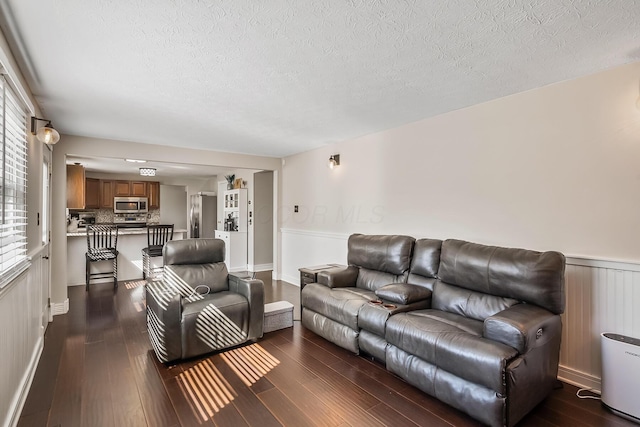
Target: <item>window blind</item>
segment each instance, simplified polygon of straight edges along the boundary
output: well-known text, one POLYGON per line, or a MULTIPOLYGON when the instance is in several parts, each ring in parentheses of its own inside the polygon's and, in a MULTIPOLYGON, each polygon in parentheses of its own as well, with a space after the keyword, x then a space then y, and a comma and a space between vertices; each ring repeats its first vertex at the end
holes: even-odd
POLYGON ((1 221, 0 230, 0 288, 19 274, 28 266, 27 247, 27 147, 26 130, 27 116, 25 108, 3 75, 0 79, 0 198, 1 205, 0 210, 1 221))

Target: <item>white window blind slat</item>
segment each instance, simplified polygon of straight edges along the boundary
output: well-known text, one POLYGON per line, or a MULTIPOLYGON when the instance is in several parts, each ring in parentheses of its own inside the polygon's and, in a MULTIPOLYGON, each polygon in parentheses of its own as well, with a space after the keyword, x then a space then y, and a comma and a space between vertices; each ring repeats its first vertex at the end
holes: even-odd
POLYGON ((12 90, 4 77, 0 77, 0 225, 0 287, 17 274, 27 261, 27 204, 26 200, 27 184, 27 142, 26 138, 27 126, 27 117, 26 110, 21 101, 12 90))

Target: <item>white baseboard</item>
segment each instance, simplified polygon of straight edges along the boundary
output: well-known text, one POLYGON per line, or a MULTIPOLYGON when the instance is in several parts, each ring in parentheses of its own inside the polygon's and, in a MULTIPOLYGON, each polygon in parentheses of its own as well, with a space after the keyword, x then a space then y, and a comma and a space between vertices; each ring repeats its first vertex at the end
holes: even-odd
POLYGON ((247 267, 249 271, 253 272, 272 271, 273 269, 273 263, 270 263, 266 264, 259 264, 253 265, 249 264, 247 267))
POLYGON ((601 379, 592 375, 572 369, 560 364, 558 372, 558 379, 581 388, 586 388, 598 393, 600 393, 601 387, 601 379))
POLYGON ((52 316, 65 314, 69 311, 69 300, 67 297, 64 302, 60 303, 52 303, 51 306, 51 314, 52 316))
POLYGON ((8 425, 13 427, 17 426, 21 414, 29 392, 40 359, 44 346, 44 337, 40 336, 32 354, 32 356, 27 369, 24 374, 19 388, 19 392, 15 395, 14 400, 9 408, 10 412, 10 416, 6 418, 10 421, 8 425))
POLYGON ((285 274, 282 274, 280 280, 287 282, 296 286, 299 286, 300 278, 299 276, 283 275, 285 274))

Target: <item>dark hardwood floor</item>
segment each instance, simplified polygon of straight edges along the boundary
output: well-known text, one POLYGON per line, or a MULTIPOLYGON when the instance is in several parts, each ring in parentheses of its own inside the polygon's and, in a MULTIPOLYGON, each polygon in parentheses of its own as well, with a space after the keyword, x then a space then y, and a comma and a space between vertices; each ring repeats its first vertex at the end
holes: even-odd
MULTIPOLYGON (((153 354, 146 332, 143 282, 121 283, 115 294, 110 284, 92 285, 89 293, 81 286, 69 288, 70 309, 68 314, 55 317, 45 334, 45 347, 18 426, 84 427, 137 426, 316 426, 479 426, 474 420, 419 391, 388 372, 380 364, 352 354, 305 330, 299 323, 299 288, 273 280, 267 275, 261 277, 265 282, 267 301, 286 300, 294 303, 294 327, 266 334, 258 343, 233 350, 168 366, 159 363, 153 354)), ((618 417, 602 407, 599 401, 577 399, 575 386, 564 384, 521 422, 521 426, 631 426, 635 424, 618 417)))

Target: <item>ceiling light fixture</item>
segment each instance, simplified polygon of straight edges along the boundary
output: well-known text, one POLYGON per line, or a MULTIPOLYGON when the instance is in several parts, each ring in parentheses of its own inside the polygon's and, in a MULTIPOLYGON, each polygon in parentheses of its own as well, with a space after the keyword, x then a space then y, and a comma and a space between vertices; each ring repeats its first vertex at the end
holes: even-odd
POLYGON ((335 155, 331 155, 329 159, 329 168, 332 169, 336 166, 339 166, 340 164, 340 155, 338 154, 333 154, 335 155))
POLYGON ((57 143, 60 139, 60 135, 58 131, 54 129, 52 125, 51 120, 39 118, 32 116, 31 119, 31 133, 35 135, 38 140, 49 145, 53 145, 57 143), (36 121, 44 121, 48 123, 46 125, 36 130, 36 121))
POLYGON ((128 158, 124 160, 131 163, 144 163, 148 162, 146 160, 136 159, 128 159, 128 158))
POLYGON ((154 168, 139 168, 139 172, 141 176, 155 176, 156 174, 156 169, 154 168))

